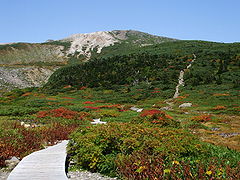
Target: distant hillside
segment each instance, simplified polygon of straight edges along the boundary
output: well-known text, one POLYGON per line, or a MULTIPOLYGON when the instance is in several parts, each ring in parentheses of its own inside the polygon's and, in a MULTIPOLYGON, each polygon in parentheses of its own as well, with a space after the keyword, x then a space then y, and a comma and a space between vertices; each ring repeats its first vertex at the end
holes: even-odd
POLYGON ((40 86, 46 83, 51 74, 58 68, 67 64, 73 64, 87 61, 92 57, 97 57, 115 55, 126 51, 131 51, 139 47, 170 41, 175 41, 175 39, 151 35, 143 32, 129 30, 127 31, 115 30, 117 31, 107 31, 83 34, 76 34, 64 39, 56 41, 51 40, 44 43, 15 43, 0 45, 0 76, 5 77, 12 75, 8 78, 4 78, 0 79, 0 90, 9 90, 15 88, 20 88, 36 86, 40 86))
POLYGON ((220 84, 224 83, 234 87, 240 86, 240 48, 239 43, 228 44, 199 41, 177 41, 175 42, 168 42, 146 47, 137 48, 124 54, 120 54, 116 56, 95 58, 86 63, 67 66, 56 71, 50 78, 45 87, 52 88, 58 88, 68 85, 79 86, 100 87, 98 86, 110 87, 114 85, 122 85, 126 84, 131 85, 142 82, 149 83, 158 83, 162 84, 164 88, 172 88, 177 84, 179 72, 187 67, 191 62, 193 58, 193 53, 197 57, 190 70, 185 73, 185 83, 189 86, 194 86, 202 84, 207 84, 211 83, 220 84))

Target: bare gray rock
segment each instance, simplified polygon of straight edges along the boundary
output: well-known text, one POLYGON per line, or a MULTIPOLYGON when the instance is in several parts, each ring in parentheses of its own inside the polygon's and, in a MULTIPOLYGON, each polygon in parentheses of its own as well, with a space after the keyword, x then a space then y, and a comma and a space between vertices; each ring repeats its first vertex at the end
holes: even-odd
POLYGON ((180 105, 179 104, 179 108, 184 108, 193 106, 192 105, 192 103, 184 103, 180 105))
POLYGON ((39 87, 46 83, 52 74, 57 68, 47 68, 32 66, 26 66, 24 67, 0 67, 0 91, 1 89, 10 90, 16 88, 36 87, 39 87))
POLYGON ((11 159, 7 160, 5 160, 5 164, 6 164, 8 170, 12 170, 20 161, 17 157, 13 156, 11 159))
POLYGON ((7 180, 8 177, 10 173, 9 171, 1 170, 0 171, 0 180, 7 180))
POLYGON ((130 110, 138 112, 142 112, 143 110, 143 108, 141 108, 131 107, 130 110))

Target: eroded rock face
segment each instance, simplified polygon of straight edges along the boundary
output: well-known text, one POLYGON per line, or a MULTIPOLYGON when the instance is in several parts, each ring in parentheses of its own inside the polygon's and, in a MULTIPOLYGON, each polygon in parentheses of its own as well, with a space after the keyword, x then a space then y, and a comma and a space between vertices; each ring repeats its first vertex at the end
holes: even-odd
POLYGON ((49 68, 30 66, 26 66, 28 67, 0 67, 0 90, 10 90, 16 88, 36 87, 39 87, 46 83, 51 75, 57 68, 49 68))
POLYGON ((22 48, 18 48, 14 47, 14 43, 13 45, 9 47, 4 49, 0 49, 0 64, 3 65, 14 65, 18 64, 18 65, 22 64, 27 65, 31 63, 32 64, 41 62, 42 63, 54 63, 52 62, 59 63, 64 62, 66 61, 65 54, 66 53, 63 53, 64 46, 50 45, 33 44, 27 43, 22 44, 22 48))
POLYGON ((92 52, 95 48, 97 51, 97 53, 101 53, 102 48, 107 47, 111 45, 115 45, 113 44, 119 41, 109 32, 107 31, 100 31, 98 32, 82 34, 76 34, 69 37, 63 40, 70 41, 71 41, 71 46, 67 54, 73 54, 76 52, 90 58, 91 54, 91 50, 92 52))

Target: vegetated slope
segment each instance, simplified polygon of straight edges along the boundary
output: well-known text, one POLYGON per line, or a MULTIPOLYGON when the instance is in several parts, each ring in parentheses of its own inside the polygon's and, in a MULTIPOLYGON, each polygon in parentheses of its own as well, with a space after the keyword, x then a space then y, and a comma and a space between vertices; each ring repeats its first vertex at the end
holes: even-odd
POLYGON ((103 58, 93 58, 88 62, 81 64, 77 64, 64 67, 58 70, 50 77, 49 82, 44 86, 47 88, 59 88, 68 85, 83 86, 96 87, 101 86, 110 87, 113 85, 119 85, 128 84, 133 85, 140 82, 157 83, 164 85, 164 88, 170 88, 176 85, 178 79, 179 71, 185 68, 193 60, 193 53, 196 55, 197 59, 189 71, 187 71, 185 75, 186 85, 191 85, 193 86, 203 84, 214 83, 218 84, 225 83, 231 84, 234 86, 239 86, 240 72, 239 68, 240 64, 240 48, 238 43, 229 44, 197 41, 177 41, 163 43, 153 46, 138 48, 125 53, 125 54, 103 58))
POLYGON ((89 60, 90 56, 101 56, 101 51, 107 47, 110 47, 106 50, 104 50, 105 54, 115 54, 124 49, 131 50, 140 46, 159 43, 167 41, 173 41, 174 39, 156 36, 141 32, 135 31, 117 31, 107 31, 84 34, 77 34, 61 40, 55 41, 51 40, 45 43, 16 43, 0 45, 0 66, 5 68, 1 68, 0 71, 3 77, 10 75, 11 78, 2 78, 0 82, 0 91, 14 89, 15 87, 20 88, 36 86, 40 86, 45 83, 53 72, 61 66, 67 64, 78 63, 89 60), (37 79, 31 78, 26 74, 29 68, 34 77, 38 77, 37 79), (15 78, 13 80, 11 76, 15 78))

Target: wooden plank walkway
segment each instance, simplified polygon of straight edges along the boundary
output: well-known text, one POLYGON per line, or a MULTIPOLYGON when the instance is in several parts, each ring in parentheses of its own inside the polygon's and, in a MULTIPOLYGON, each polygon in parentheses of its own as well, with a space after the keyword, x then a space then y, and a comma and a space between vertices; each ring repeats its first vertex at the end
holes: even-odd
POLYGON ((68 141, 66 140, 58 144, 39 151, 34 152, 31 154, 23 158, 20 162, 13 170, 10 174, 8 178, 8 180, 66 180, 68 179, 65 172, 66 150, 66 148, 68 141))

